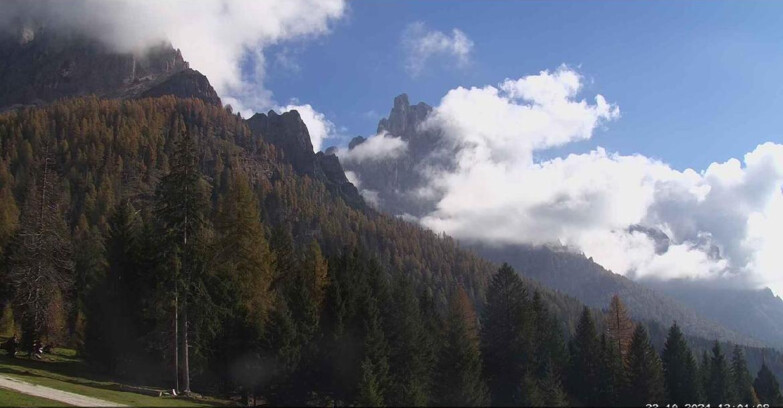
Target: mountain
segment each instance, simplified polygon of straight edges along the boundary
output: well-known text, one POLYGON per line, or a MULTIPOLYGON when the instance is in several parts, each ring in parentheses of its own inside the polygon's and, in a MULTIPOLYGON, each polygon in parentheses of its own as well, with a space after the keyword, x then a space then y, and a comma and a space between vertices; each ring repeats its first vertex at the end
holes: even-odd
POLYGON ((725 288, 700 285, 693 282, 678 280, 670 281, 653 281, 645 282, 646 285, 681 302, 703 316, 720 322, 726 327, 740 333, 745 333, 779 349, 783 349, 783 299, 773 293, 769 288, 758 289, 725 288))
POLYGON ((189 67, 179 51, 169 43, 162 43, 139 54, 115 52, 100 42, 74 33, 55 32, 43 26, 21 26, 14 30, 0 30, 0 111, 22 106, 47 104, 62 98, 91 95, 106 98, 129 98, 169 94, 182 97, 197 97, 210 104, 221 105, 219 97, 204 76, 189 67))
MULTIPOLYGON (((772 301, 766 302, 762 312, 758 310, 759 306, 742 301, 712 306, 722 298, 687 294, 699 290, 695 287, 680 291, 662 290, 608 271, 583 255, 561 248, 515 245, 500 247, 477 244, 473 247, 480 255, 497 262, 508 262, 521 273, 551 288, 574 297, 592 307, 603 308, 614 294, 620 294, 636 319, 657 321, 665 327, 678 320, 686 333, 708 339, 715 338, 752 345, 766 344, 780 346, 782 338, 775 324, 769 324, 766 318, 783 315, 783 305, 772 301), (754 316, 738 325, 739 316, 754 316)), ((407 153, 399 157, 387 157, 374 160, 344 161, 345 169, 355 174, 363 194, 369 193, 376 197, 375 204, 382 211, 404 217, 408 215, 419 217, 433 210, 436 203, 433 199, 422 199, 417 190, 425 186, 422 176, 426 171, 426 164, 437 159, 439 165, 448 165, 448 138, 437 129, 422 125, 433 108, 423 103, 411 105, 407 95, 403 94, 395 98, 390 114, 378 123, 378 132, 401 138, 408 146, 407 153)), ((355 138, 349 146, 349 152, 366 142, 364 138, 355 138)), ((737 292, 730 294, 744 299, 767 298, 737 292)), ((664 246, 668 237, 656 235, 664 246)))
POLYGON ((366 207, 355 186, 348 180, 337 157, 320 152, 314 153, 308 130, 297 111, 293 110, 280 115, 273 111, 256 114, 247 120, 247 124, 252 132, 260 137, 266 142, 273 145, 282 152, 282 160, 291 166, 299 175, 311 177, 325 184, 329 190, 338 194, 350 205, 357 208, 366 207))
MULTIPOLYGON (((0 276, 7 276, 10 255, 19 250, 13 238, 26 212, 37 197, 36 180, 46 171, 51 194, 60 198, 50 209, 65 220, 67 237, 73 244, 75 284, 68 294, 74 311, 59 323, 67 326, 68 341, 76 344, 94 362, 102 350, 119 347, 118 355, 109 355, 110 368, 128 376, 135 364, 144 368, 135 373, 145 381, 165 382, 171 371, 170 288, 165 276, 172 268, 171 255, 158 247, 158 186, 179 162, 178 143, 186 133, 197 147, 198 187, 204 194, 204 234, 193 238, 206 240, 204 253, 220 257, 232 249, 216 245, 217 238, 226 239, 225 206, 242 193, 234 188, 238 174, 248 179, 244 202, 252 203, 251 221, 259 221, 254 249, 260 253, 268 242, 274 257, 263 257, 263 268, 274 269, 273 289, 236 285, 248 276, 225 274, 223 270, 245 272, 235 265, 214 264, 199 273, 198 296, 210 295, 190 304, 192 342, 185 350, 191 350, 194 385, 209 391, 237 395, 256 376, 287 380, 289 385, 337 388, 321 365, 348 379, 346 388, 355 390, 359 376, 354 375, 370 326, 390 340, 379 341, 379 350, 390 349, 390 367, 407 380, 406 358, 421 348, 437 345, 438 320, 416 333, 416 316, 425 314, 429 298, 441 313, 455 293, 466 293, 480 314, 486 306, 488 283, 498 267, 452 239, 368 207, 346 176, 338 156, 313 152, 308 130, 297 112, 257 114, 246 121, 212 99, 208 80, 196 72, 185 69, 161 75, 141 92, 105 88, 95 93, 73 85, 71 95, 92 95, 53 101, 36 95, 37 84, 26 86, 28 99, 7 99, 9 106, 40 104, 0 113, 0 253, 0 276), (254 315, 229 314, 249 299, 272 309, 263 337, 245 325, 254 315), (299 378, 278 368, 281 360, 310 375, 299 378), (109 310, 121 319, 98 325, 97 347, 93 328, 109 310), (376 282, 395 282, 388 293, 366 282, 375 276, 376 282), (123 222, 121 208, 132 209, 123 222), (327 298, 320 305, 311 294, 327 298), (351 262, 369 257, 373 262, 351 262), (340 276, 353 268, 355 275, 340 276), (326 278, 316 274, 328 270, 326 278)), ((537 290, 555 318, 551 330, 572 333, 583 303, 523 275, 526 291, 537 290)), ((380 131, 408 133, 414 146, 417 126, 429 110, 425 104, 412 109, 405 98, 398 98, 398 115, 378 127, 380 131)), ((312 389, 297 390, 292 403, 311 396, 312 389)), ((0 309, 9 306, 6 287, 0 288, 0 309)), ((652 337, 659 344, 665 327, 658 323, 652 337)), ((434 133, 416 149, 421 152, 439 136, 434 133)), ((263 392, 286 392, 285 388, 274 383, 263 392)), ((243 253, 242 266, 259 260, 243 253)), ((780 373, 779 355, 770 353, 776 359, 772 369, 780 373)), ((703 335, 729 336, 718 330, 703 335)), ((391 164, 403 176, 407 168, 391 164)), ((403 177, 392 181, 405 188, 403 177)), ((763 351, 745 348, 758 356, 763 351)))

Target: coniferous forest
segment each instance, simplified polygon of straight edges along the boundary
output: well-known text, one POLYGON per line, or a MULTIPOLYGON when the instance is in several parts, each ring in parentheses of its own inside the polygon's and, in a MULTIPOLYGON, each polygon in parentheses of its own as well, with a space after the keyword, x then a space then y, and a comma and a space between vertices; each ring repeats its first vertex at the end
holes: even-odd
POLYGON ((621 298, 615 296, 604 310, 594 310, 522 277, 508 265, 497 266, 479 258, 452 239, 365 207, 350 205, 318 180, 296 172, 264 133, 253 133, 241 116, 199 100, 164 97, 135 100, 69 99, 41 108, 27 108, 0 114, 0 301, 3 329, 20 332, 22 349, 30 349, 35 340, 74 347, 97 370, 128 381, 233 398, 244 404, 398 406, 634 406, 695 403, 783 405, 779 383, 766 361, 751 371, 743 348, 715 342, 709 350, 694 347, 676 322, 661 336, 657 325, 632 320, 621 298))

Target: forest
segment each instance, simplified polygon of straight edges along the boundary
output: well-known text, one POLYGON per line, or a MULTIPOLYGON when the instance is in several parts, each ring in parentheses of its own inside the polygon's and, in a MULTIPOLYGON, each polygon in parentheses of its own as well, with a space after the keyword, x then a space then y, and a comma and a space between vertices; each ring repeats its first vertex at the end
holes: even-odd
POLYGON ((632 320, 618 295, 601 312, 523 278, 507 265, 497 266, 460 247, 459 242, 396 218, 349 206, 319 182, 294 172, 263 134, 253 134, 239 114, 198 100, 166 97, 122 101, 82 98, 0 114, 0 332, 21 334, 22 347, 29 349, 36 340, 72 346, 97 368, 118 377, 212 395, 239 396, 245 404, 399 406, 642 406, 649 403, 783 404, 778 381, 765 361, 751 373, 744 349, 715 342, 708 351, 699 354, 674 321, 661 347, 655 347, 654 326, 632 320))

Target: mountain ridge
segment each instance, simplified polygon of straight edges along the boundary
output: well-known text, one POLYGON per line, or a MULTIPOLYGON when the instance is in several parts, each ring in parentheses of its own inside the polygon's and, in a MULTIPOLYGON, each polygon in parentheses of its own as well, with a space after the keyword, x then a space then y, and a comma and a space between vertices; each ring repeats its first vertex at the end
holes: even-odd
MULTIPOLYGON (((783 348, 783 332, 767 328, 760 313, 751 313, 752 305, 745 303, 743 307, 753 319, 739 324, 736 318, 723 318, 705 303, 689 302, 686 295, 676 291, 665 291, 644 282, 637 282, 607 270, 580 253, 559 249, 554 251, 548 246, 510 245, 501 247, 476 243, 468 243, 481 255, 496 262, 508 262, 521 273, 538 281, 551 288, 575 297, 593 307, 603 307, 616 292, 624 299, 635 317, 642 320, 653 319, 666 326, 677 320, 687 333, 707 338, 715 337, 753 345, 766 344, 783 348)), ((395 98, 389 116, 378 121, 378 134, 385 133, 408 142, 407 154, 397 158, 385 158, 373 161, 345 162, 343 167, 357 176, 361 189, 372 191, 379 199, 376 204, 379 209, 398 216, 422 217, 435 209, 435 200, 422 199, 414 193, 425 185, 422 173, 424 161, 448 156, 448 146, 444 141, 447 137, 437 130, 423 125, 433 108, 423 102, 411 106, 406 93, 395 98)), ((646 233, 655 235, 662 247, 668 246, 668 237, 645 230, 646 233)), ((769 303, 770 308, 783 316, 783 304, 769 303)), ((356 137, 349 145, 349 151, 365 141, 356 137)), ((645 228, 637 225, 636 230, 645 228)))

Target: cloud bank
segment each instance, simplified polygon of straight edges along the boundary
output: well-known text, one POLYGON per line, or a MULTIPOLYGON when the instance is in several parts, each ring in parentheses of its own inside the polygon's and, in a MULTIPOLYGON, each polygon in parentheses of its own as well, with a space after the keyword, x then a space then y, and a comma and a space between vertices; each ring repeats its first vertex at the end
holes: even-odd
POLYGON ((402 45, 407 55, 405 67, 410 76, 418 76, 430 60, 437 58, 447 58, 463 66, 469 62, 471 52, 474 46, 473 41, 469 39, 465 33, 458 29, 453 29, 450 36, 440 31, 428 29, 422 22, 416 22, 409 25, 402 34, 402 45))
POLYGON ((614 272, 637 278, 663 279, 683 278, 729 282, 750 286, 766 285, 783 295, 783 191, 783 144, 765 143, 740 158, 714 163, 704 170, 676 170, 663 162, 642 156, 606 152, 603 148, 542 161, 534 159, 536 152, 591 138, 597 128, 620 117, 619 108, 598 94, 591 102, 578 98, 584 79, 573 70, 564 66, 553 72, 548 71, 480 88, 458 88, 447 92, 423 126, 443 129, 453 161, 446 166, 435 163, 423 166, 428 189, 436 199, 436 210, 420 218, 421 224, 461 239, 497 244, 563 244, 577 249, 614 272))
POLYGON ((383 131, 382 133, 368 137, 365 141, 351 149, 344 148, 338 149, 337 154, 341 161, 345 162, 360 163, 364 161, 375 161, 398 158, 406 152, 408 147, 407 142, 398 137, 392 136, 383 131))
POLYGON ((272 93, 264 86, 266 74, 266 60, 264 51, 267 47, 281 42, 315 37, 329 32, 330 24, 343 16, 347 7, 344 0, 290 0, 282 1, 248 0, 198 1, 174 0, 167 1, 149 0, 85 0, 51 1, 5 1, 0 7, 0 25, 5 26, 13 22, 44 22, 48 28, 74 30, 100 40, 118 52, 140 52, 147 47, 168 40, 180 49, 193 68, 205 74, 223 100, 241 112, 262 111, 275 105, 272 93))

